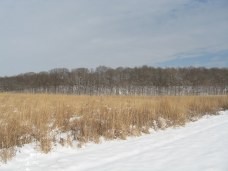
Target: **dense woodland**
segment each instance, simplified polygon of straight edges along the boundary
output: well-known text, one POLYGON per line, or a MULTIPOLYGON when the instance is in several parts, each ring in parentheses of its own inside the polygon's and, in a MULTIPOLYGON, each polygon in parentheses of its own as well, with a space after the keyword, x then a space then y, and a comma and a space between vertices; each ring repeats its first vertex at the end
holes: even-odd
POLYGON ((79 94, 98 95, 193 95, 200 94, 198 95, 213 94, 228 94, 228 68, 210 68, 210 69, 201 67, 199 68, 190 67, 186 68, 157 68, 145 66, 132 68, 126 68, 120 67, 115 69, 103 66, 100 66, 95 69, 80 68, 69 70, 65 68, 59 68, 53 69, 48 72, 33 73, 33 72, 21 74, 16 76, 6 77, 0 77, 0 91, 5 92, 19 92, 42 93, 59 93, 74 94, 81 95, 79 94))

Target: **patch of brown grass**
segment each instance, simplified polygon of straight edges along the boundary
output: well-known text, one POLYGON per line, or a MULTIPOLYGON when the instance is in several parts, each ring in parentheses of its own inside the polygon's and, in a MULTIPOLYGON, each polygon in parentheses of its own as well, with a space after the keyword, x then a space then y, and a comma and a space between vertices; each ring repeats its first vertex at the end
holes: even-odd
POLYGON ((79 147, 90 141, 99 143, 101 137, 108 139, 115 139, 117 138, 124 139, 128 136, 137 136, 143 133, 149 133, 149 128, 160 129, 165 129, 165 127, 183 125, 189 121, 194 120, 206 114, 216 114, 216 111, 228 108, 228 96, 165 96, 153 97, 131 96, 84 96, 62 95, 32 94, 11 94, 1 93, 0 98, 0 159, 5 162, 15 154, 14 147, 19 146, 33 142, 36 142, 42 152, 46 153, 50 151, 55 143, 72 146, 74 142, 77 142, 79 147))

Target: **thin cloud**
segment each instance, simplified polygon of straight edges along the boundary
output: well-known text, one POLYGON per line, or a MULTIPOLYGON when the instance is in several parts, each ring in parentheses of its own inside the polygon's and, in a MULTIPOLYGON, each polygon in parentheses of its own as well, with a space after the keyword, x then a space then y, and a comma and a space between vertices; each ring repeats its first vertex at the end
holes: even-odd
POLYGON ((0 45, 0 75, 7 75, 16 74, 21 72, 46 70, 57 67, 66 67, 70 68, 79 67, 95 67, 99 65, 107 65, 113 67, 120 66, 153 65, 178 58, 186 58, 186 56, 194 54, 208 54, 222 51, 228 49, 228 12, 228 2, 225 0, 212 1, 192 0, 165 0, 161 1, 141 0, 123 0, 109 1, 101 0, 97 1, 81 0, 75 1, 71 0, 65 1, 57 0, 41 1, 35 0, 31 1, 25 0, 21 1, 11 0, 0 2, 0 22, 1 26, 0 31, 1 40, 0 45))

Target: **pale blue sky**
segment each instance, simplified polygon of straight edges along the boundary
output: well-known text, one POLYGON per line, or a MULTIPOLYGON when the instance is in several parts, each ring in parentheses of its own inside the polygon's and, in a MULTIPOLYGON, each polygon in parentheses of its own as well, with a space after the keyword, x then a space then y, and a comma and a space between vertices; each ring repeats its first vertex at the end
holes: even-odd
POLYGON ((194 66, 217 67, 228 67, 228 0, 118 0, 27 0, 0 0, 0 76, 11 75, 32 71, 37 72, 54 68, 59 67, 73 68, 82 67, 94 68, 100 65, 106 65, 111 67, 126 66, 130 67, 135 66, 147 65, 154 66, 194 66))

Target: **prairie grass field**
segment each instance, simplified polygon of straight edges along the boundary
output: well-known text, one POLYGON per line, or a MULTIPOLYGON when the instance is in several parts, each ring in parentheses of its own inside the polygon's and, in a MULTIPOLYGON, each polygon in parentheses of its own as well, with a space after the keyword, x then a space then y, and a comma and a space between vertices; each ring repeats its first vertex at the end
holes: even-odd
POLYGON ((28 94, 0 93, 0 160, 5 163, 16 154, 16 147, 22 147, 24 144, 35 143, 39 151, 46 153, 52 150, 53 146, 57 144, 64 146, 76 146, 80 147, 89 142, 99 143, 102 136, 105 140, 120 139, 125 139, 129 136, 138 136, 144 133, 149 133, 149 129, 164 129, 168 127, 184 125, 186 122, 193 121, 207 114, 215 114, 220 110, 228 109, 228 96, 87 96, 83 95, 79 96, 69 95, 39 94, 28 94))

